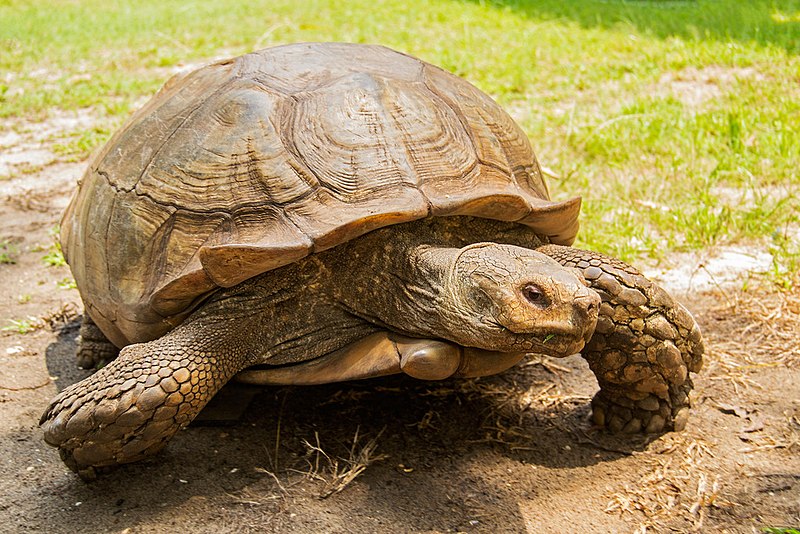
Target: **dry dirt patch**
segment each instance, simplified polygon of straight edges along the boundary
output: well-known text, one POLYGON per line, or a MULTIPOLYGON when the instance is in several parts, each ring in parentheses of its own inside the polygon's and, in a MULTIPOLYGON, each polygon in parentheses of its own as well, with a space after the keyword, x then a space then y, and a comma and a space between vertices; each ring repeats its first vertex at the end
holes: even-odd
POLYGON ((689 67, 676 72, 667 72, 663 74, 654 88, 656 94, 664 96, 671 96, 691 108, 697 108, 709 101, 720 97, 730 90, 739 80, 753 80, 757 81, 765 77, 753 67, 734 67, 708 66, 701 69, 689 67))
POLYGON ((62 159, 53 150, 54 144, 65 139, 73 132, 90 128, 99 122, 91 110, 81 110, 74 112, 59 112, 44 122, 34 122, 23 120, 5 120, 0 128, 0 183, 22 175, 35 174, 45 167, 62 159))

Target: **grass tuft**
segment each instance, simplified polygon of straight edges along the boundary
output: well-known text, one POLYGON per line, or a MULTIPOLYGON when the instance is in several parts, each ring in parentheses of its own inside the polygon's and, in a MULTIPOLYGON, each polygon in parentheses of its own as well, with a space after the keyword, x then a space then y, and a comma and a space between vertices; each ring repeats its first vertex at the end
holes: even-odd
POLYGON ((59 242, 54 242, 49 248, 47 253, 42 257, 42 261, 47 265, 51 267, 59 267, 66 266, 67 264, 65 259, 59 242))
POLYGON ((350 448, 348 457, 335 457, 325 451, 320 444, 319 435, 315 431, 315 445, 304 440, 309 456, 313 456, 313 461, 309 459, 309 477, 324 482, 325 486, 320 494, 320 498, 326 498, 342 491, 366 470, 368 466, 377 461, 385 459, 386 455, 376 454, 377 442, 382 432, 364 444, 359 444, 359 433, 357 428, 350 448))
POLYGON ((60 156, 66 161, 83 161, 90 155, 92 151, 106 141, 110 137, 111 132, 108 128, 98 126, 77 132, 70 137, 67 141, 53 144, 53 152, 60 156))
POLYGON ((17 333, 22 335, 27 334, 45 327, 45 322, 38 318, 32 317, 18 320, 16 319, 8 319, 9 324, 1 329, 0 330, 17 333))
POLYGON ((70 289, 76 289, 77 287, 75 280, 71 277, 66 277, 56 282, 58 288, 67 290, 70 289))
POLYGON ((5 240, 0 240, 0 265, 10 265, 16 263, 16 258, 19 252, 18 248, 15 243, 7 239, 5 240))

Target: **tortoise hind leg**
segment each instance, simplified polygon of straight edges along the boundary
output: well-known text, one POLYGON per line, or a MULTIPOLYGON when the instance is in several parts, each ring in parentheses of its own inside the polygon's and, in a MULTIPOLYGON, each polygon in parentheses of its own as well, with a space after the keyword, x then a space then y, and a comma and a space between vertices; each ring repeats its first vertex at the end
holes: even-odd
POLYGON ((655 432, 684 429, 688 415, 689 401, 688 395, 693 386, 688 373, 700 371, 704 347, 699 328, 690 313, 666 292, 624 262, 593 252, 555 245, 547 245, 536 249, 554 258, 563 265, 580 270, 592 288, 600 294, 602 303, 595 333, 582 352, 598 380, 601 389, 592 401, 593 420, 613 432, 655 432))
POLYGON ((84 312, 83 319, 80 327, 77 353, 76 355, 77 365, 84 369, 95 369, 101 367, 118 356, 120 349, 113 344, 105 335, 86 312, 84 312))

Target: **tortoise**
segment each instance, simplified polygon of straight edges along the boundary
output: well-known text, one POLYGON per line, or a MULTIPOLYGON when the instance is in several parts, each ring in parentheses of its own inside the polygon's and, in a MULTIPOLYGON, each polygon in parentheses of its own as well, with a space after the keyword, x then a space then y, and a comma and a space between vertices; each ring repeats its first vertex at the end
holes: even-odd
POLYGON ((492 99, 461 78, 415 58, 381 46, 334 43, 300 43, 266 49, 174 76, 92 159, 62 219, 60 240, 85 306, 78 353, 80 366, 107 365, 58 394, 40 419, 46 442, 59 448, 64 463, 83 476, 93 476, 97 469, 139 460, 160 450, 232 377, 253 384, 316 384, 402 373, 424 380, 482 376, 503 372, 531 353, 561 357, 582 353, 601 387, 592 402, 593 423, 614 432, 653 433, 683 429, 688 415, 691 372, 699 372, 704 348, 699 328, 688 310, 631 266, 602 254, 570 247, 576 237, 581 198, 553 202, 527 136, 492 99))

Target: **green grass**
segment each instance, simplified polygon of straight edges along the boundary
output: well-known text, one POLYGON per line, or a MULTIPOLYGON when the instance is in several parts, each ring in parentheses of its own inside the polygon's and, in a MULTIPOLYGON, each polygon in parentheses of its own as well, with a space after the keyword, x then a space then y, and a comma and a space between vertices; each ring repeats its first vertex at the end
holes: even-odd
POLYGON ((56 282, 58 288, 66 290, 71 289, 76 289, 77 287, 76 283, 72 277, 66 277, 56 282))
POLYGON ((8 240, 0 240, 0 265, 10 265, 16 263, 16 257, 19 251, 15 244, 8 240))
POLYGON ((48 266, 53 267, 61 267, 67 265, 61 249, 60 245, 57 241, 49 248, 47 253, 42 257, 42 261, 48 266))
POLYGON ((49 246, 45 249, 42 246, 41 250, 46 250, 46 254, 42 258, 43 263, 50 267, 62 267, 67 265, 66 261, 62 252, 60 240, 59 241, 60 226, 57 225, 49 229, 48 233, 52 240, 49 246))
POLYGON ((44 323, 40 320, 33 317, 19 320, 13 319, 8 320, 8 325, 0 329, 0 330, 14 332, 23 335, 37 330, 43 327, 44 323))
POLYGON ((64 142, 57 142, 52 145, 53 151, 65 161, 81 161, 96 148, 106 141, 112 132, 109 128, 98 126, 83 130, 79 130, 75 132, 64 142))
POLYGON ((751 243, 775 252, 777 277, 789 277, 797 269, 800 148, 800 1, 698 0, 694 1, 552 0, 352 0, 348 2, 279 0, 244 2, 67 1, 0 0, 0 118, 45 118, 55 110, 89 108, 102 119, 96 129, 79 132, 53 148, 67 159, 82 159, 182 64, 238 54, 271 45, 308 40, 333 40, 380 43, 408 52, 465 77, 497 99, 522 124, 543 164, 559 175, 549 186, 556 199, 579 194, 586 198, 579 244, 631 260, 737 243, 751 243))

